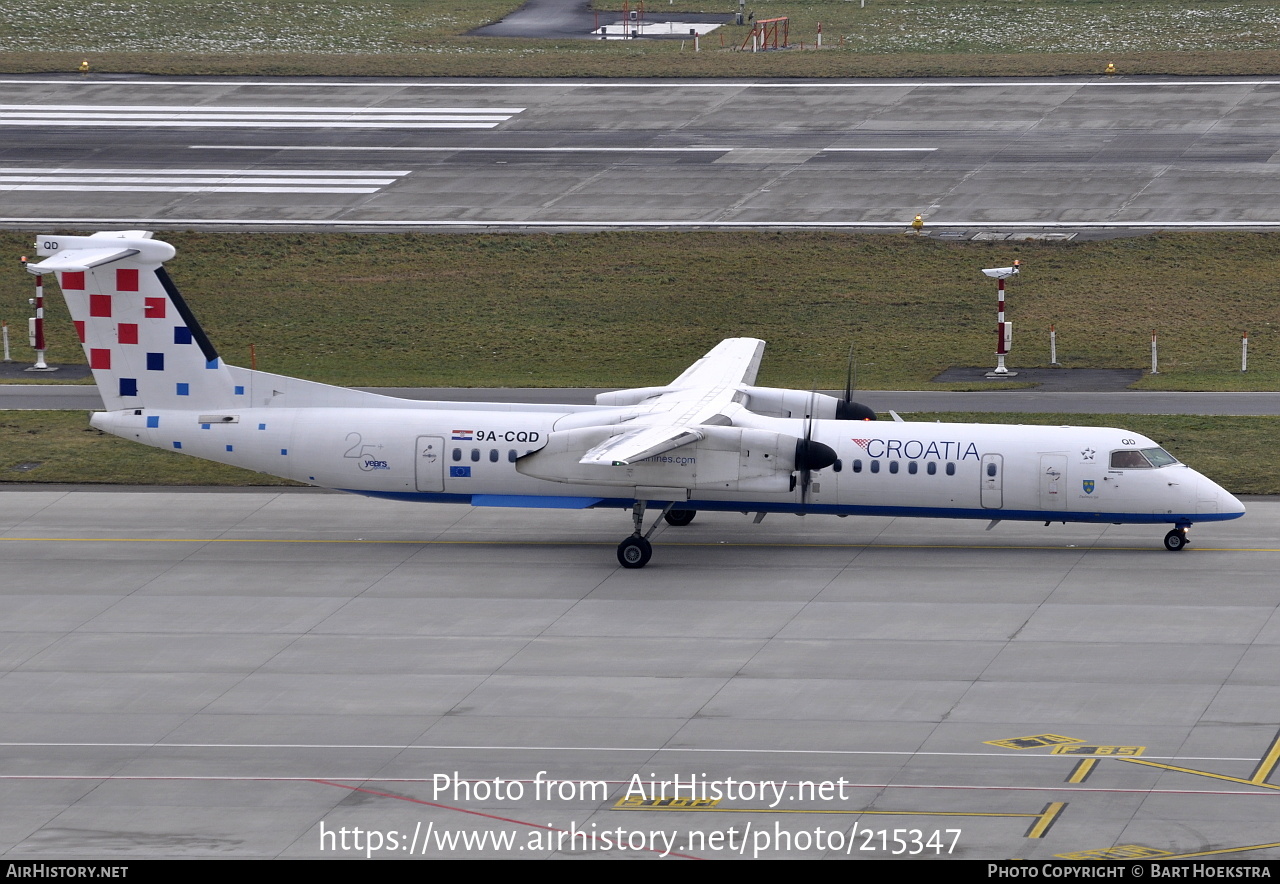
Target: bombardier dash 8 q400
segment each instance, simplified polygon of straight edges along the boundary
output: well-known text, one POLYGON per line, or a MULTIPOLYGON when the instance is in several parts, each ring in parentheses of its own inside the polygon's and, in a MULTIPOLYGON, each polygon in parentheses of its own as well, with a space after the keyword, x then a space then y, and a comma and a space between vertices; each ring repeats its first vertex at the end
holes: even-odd
POLYGON ((657 509, 670 525, 686 525, 698 510, 804 514, 869 515, 1109 523, 1171 524, 1164 547, 1181 550, 1192 522, 1237 519, 1245 510, 1236 498, 1138 433, 1118 429, 871 421, 875 414, 845 398, 754 385, 765 343, 748 337, 724 340, 668 385, 600 394, 594 406, 423 402, 384 396, 225 365, 162 266, 176 250, 143 230, 76 236, 41 236, 35 247, 44 260, 27 266, 30 273, 55 273, 107 410, 92 416, 92 426, 130 440, 323 487, 390 499, 508 507, 567 508, 617 507, 631 510, 634 530, 617 548, 621 566, 640 569, 649 561, 658 518, 644 531, 645 508, 657 509))

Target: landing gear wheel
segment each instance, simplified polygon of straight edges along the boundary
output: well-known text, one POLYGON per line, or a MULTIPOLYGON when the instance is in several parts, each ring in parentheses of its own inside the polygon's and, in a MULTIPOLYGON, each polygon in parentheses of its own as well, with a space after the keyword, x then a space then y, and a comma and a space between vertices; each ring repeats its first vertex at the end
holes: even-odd
POLYGON ((1164 538, 1164 545, 1167 550, 1172 551, 1179 551, 1185 548, 1189 542, 1187 535, 1186 529, 1181 529, 1175 528, 1167 533, 1164 538))
POLYGON ((673 509, 664 514, 663 518, 669 525, 679 527, 686 526, 691 523, 696 515, 696 510, 677 510, 673 509))
POLYGON ((644 567, 649 561, 652 555, 652 547, 649 541, 643 537, 631 536, 620 543, 617 550, 618 562, 625 568, 636 569, 644 567))

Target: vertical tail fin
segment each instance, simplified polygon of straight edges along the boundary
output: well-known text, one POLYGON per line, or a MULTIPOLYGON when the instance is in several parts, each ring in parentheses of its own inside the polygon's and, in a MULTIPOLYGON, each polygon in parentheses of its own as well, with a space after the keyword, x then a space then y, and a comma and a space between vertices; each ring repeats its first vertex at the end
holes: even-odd
POLYGON ((87 236, 42 235, 36 242, 36 253, 48 258, 27 268, 33 274, 55 272, 104 403, 109 411, 133 408, 210 409, 244 403, 245 386, 238 385, 195 319, 162 265, 176 254, 172 245, 151 238, 146 231, 102 232, 87 236))

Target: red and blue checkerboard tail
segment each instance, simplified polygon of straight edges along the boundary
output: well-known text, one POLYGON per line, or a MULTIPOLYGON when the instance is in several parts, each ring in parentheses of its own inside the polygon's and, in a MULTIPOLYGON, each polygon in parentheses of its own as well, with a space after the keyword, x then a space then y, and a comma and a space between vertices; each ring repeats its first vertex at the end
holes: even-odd
POLYGON ((80 341, 107 410, 146 409, 186 409, 214 411, 245 403, 245 382, 225 366, 165 270, 164 263, 175 255, 175 249, 142 230, 81 236, 44 235, 36 241, 36 251, 46 259, 28 266, 29 273, 55 274, 68 306, 80 341))

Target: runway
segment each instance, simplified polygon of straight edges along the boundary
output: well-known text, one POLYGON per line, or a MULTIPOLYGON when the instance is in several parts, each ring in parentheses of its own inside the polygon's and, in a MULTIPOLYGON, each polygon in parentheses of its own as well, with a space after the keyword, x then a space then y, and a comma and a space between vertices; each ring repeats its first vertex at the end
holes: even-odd
POLYGON ((0 855, 12 858, 439 856, 935 857, 1184 856, 1231 860, 1280 859, 1280 732, 1280 590, 1275 587, 1280 500, 1252 499, 1242 521, 1194 527, 1190 550, 1168 554, 1152 528, 929 521, 771 516, 758 526, 743 516, 701 513, 691 526, 659 531, 653 563, 641 572, 619 569, 612 548, 629 527, 623 511, 540 513, 392 503, 314 492, 44 488, 0 490, 0 744, 0 855))
POLYGON ((932 234, 958 238, 1026 233, 1063 235, 1163 228, 1268 228, 1280 225, 1280 164, 1276 164, 1280 79, 1127 79, 727 81, 215 79, 43 75, 0 77, 7 98, 0 110, 3 226, 392 230, 790 228, 902 230, 918 212, 932 234))

